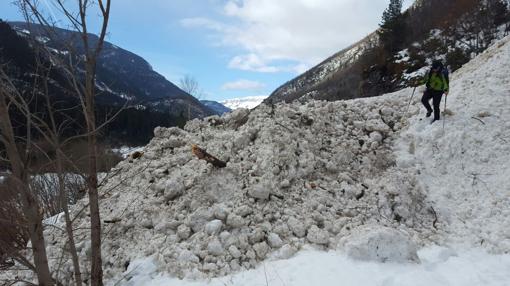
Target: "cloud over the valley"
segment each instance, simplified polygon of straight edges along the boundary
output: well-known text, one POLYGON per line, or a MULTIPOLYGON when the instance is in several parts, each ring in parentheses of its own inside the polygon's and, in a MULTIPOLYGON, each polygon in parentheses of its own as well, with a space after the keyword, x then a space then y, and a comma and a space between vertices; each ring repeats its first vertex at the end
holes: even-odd
POLYGON ((223 21, 201 18, 189 18, 181 20, 181 24, 187 27, 199 27, 208 29, 212 32, 217 34, 217 40, 215 44, 239 47, 243 52, 231 58, 228 67, 242 70, 269 73, 282 71, 300 73, 342 49, 354 43, 375 30, 380 21, 382 12, 388 5, 388 1, 383 0, 234 0, 229 0, 223 7, 223 13, 228 17, 223 21))
POLYGON ((226 83, 222 86, 222 90, 252 90, 254 91, 263 89, 266 85, 260 82, 243 79, 232 82, 228 82, 226 83))

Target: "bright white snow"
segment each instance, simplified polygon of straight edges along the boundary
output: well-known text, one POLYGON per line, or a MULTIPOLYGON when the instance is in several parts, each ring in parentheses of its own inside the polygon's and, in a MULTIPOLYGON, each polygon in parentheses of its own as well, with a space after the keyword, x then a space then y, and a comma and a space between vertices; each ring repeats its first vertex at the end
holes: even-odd
POLYGON ((237 109, 242 108, 252 109, 261 104, 263 100, 267 98, 267 96, 249 96, 247 97, 237 98, 225 100, 220 102, 220 103, 233 110, 237 109))
POLYGON ((451 114, 446 116, 444 133, 442 121, 430 126, 428 120, 421 120, 424 111, 419 102, 419 96, 415 98, 414 114, 421 108, 421 115, 411 117, 409 129, 403 133, 398 143, 399 165, 415 169, 419 179, 426 188, 428 198, 434 205, 439 215, 439 221, 445 221, 447 225, 445 241, 449 242, 466 243, 470 246, 483 246, 497 253, 508 253, 510 248, 510 38, 507 37, 466 65, 451 77, 451 92, 448 98, 447 107, 451 114))
POLYGON ((177 286, 260 286, 264 285, 275 286, 308 286, 312 285, 329 286, 368 286, 372 285, 385 286, 495 286, 504 286, 509 284, 510 278, 510 255, 488 255, 484 250, 474 249, 459 253, 450 248, 433 246, 423 249, 418 253, 422 264, 379 263, 354 261, 337 252, 323 252, 308 250, 304 250, 291 259, 265 262, 255 269, 223 277, 214 278, 206 281, 180 280, 159 272, 151 257, 135 261, 123 275, 124 278, 118 277, 115 281, 116 285, 131 286, 164 286, 168 285, 177 286))

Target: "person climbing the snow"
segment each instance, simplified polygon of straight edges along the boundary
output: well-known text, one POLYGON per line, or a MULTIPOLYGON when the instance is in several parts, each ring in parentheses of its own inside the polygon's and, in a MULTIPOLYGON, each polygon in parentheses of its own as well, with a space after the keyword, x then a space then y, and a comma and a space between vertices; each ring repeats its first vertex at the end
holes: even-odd
POLYGON ((422 82, 426 84, 426 89, 421 100, 427 111, 426 117, 430 117, 433 111, 434 113, 434 118, 431 122, 431 124, 440 119, 440 105, 442 98, 442 94, 448 95, 449 85, 448 70, 439 59, 433 62, 431 69, 428 74, 422 82), (433 101, 433 110, 431 107, 429 102, 431 98, 433 101))

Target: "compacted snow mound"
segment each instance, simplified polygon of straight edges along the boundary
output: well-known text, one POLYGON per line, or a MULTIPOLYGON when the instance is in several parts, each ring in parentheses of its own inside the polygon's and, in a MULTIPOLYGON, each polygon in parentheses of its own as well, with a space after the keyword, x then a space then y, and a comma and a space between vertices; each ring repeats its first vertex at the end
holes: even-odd
POLYGON ((408 234, 392 228, 377 226, 368 226, 356 230, 353 234, 341 239, 341 244, 349 257, 359 260, 367 261, 386 262, 395 262, 399 263, 406 262, 419 262, 417 251, 417 247, 408 234))
MULTIPOLYGON (((288 258, 309 243, 319 249, 335 249, 339 240, 364 224, 403 228, 421 245, 435 234, 432 224, 434 219, 421 187, 414 175, 396 166, 392 148, 405 113, 406 103, 402 94, 342 102, 316 102, 269 106, 263 105, 252 111, 241 109, 228 114, 189 122, 184 129, 172 128, 156 128, 154 139, 145 147, 141 158, 124 160, 116 167, 101 190, 103 198, 100 203, 104 232, 103 250, 106 280, 112 279, 125 271, 135 259, 152 256, 158 269, 180 277, 198 278, 220 276, 254 267, 267 258, 288 258), (226 168, 216 168, 191 154, 191 144, 196 144, 227 163, 226 168)), ((88 218, 86 212, 81 212, 76 221, 78 248, 82 265, 89 265, 88 218)), ((56 228, 48 228, 45 232, 51 257, 57 257, 66 241, 65 235, 56 228)), ((71 277, 71 260, 65 260, 59 277, 71 277)), ((75 213, 86 204, 85 199, 77 204, 75 213)))

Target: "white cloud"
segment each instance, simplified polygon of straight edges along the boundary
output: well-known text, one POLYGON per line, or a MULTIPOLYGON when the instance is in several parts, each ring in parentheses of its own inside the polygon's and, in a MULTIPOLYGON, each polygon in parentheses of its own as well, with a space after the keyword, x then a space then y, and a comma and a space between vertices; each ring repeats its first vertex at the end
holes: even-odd
POLYGON ((225 83, 222 87, 223 90, 260 90, 264 88, 265 86, 266 85, 260 82, 242 79, 241 80, 230 82, 225 83))
POLYGON ((302 73, 306 71, 309 67, 308 65, 303 63, 299 63, 291 65, 270 65, 267 60, 263 60, 259 55, 252 53, 251 54, 235 56, 235 57, 231 59, 228 65, 229 68, 242 70, 247 71, 252 71, 266 73, 287 72, 302 73))
POLYGON ((255 71, 259 72, 272 73, 280 71, 280 69, 274 66, 269 66, 256 54, 250 53, 252 54, 242 55, 236 56, 229 61, 228 67, 234 69, 238 69, 248 71, 255 71))
POLYGON ((206 28, 220 32, 227 32, 228 28, 229 27, 221 23, 207 18, 200 17, 196 17, 194 18, 186 18, 181 20, 180 22, 182 26, 190 28, 206 28))
MULTIPOLYGON (((261 72, 271 72, 292 71, 297 73, 305 70, 344 48, 356 42, 375 30, 378 26, 382 13, 388 4, 388 0, 236 0, 228 0, 223 7, 223 12, 228 18, 229 24, 202 18, 184 19, 181 23, 188 27, 199 27, 206 28, 218 33, 220 37, 218 44, 239 47, 245 52, 232 58, 229 63, 229 68, 261 72)), ((411 0, 406 0, 406 7, 411 0)))

